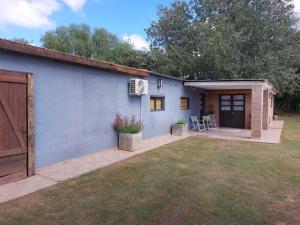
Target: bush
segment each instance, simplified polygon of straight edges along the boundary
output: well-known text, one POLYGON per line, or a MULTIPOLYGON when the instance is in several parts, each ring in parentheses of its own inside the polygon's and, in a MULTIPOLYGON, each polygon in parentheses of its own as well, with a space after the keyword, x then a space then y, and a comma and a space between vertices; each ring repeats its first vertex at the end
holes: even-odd
POLYGON ((134 134, 139 133, 141 132, 143 128, 143 124, 142 121, 137 120, 135 116, 127 117, 128 116, 122 117, 120 113, 117 113, 113 123, 114 129, 120 133, 127 133, 134 134))
POLYGON ((188 123, 184 120, 178 120, 177 124, 186 124, 188 123))

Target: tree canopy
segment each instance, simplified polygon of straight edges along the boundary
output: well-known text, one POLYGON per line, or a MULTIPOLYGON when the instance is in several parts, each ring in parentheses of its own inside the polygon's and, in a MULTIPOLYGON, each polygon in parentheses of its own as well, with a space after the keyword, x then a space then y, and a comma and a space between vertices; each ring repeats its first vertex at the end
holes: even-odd
POLYGON ((32 41, 28 41, 27 39, 23 38, 13 38, 12 41, 22 44, 32 44, 32 41))
POLYGON ((274 83, 277 89, 282 93, 292 94, 300 90, 300 78, 296 71, 300 64, 300 34, 296 27, 296 21, 291 0, 192 0, 188 1, 176 1, 169 7, 158 6, 158 20, 152 22, 150 26, 146 31, 151 45, 151 69, 160 72, 191 79, 219 79, 244 78, 267 79, 274 83))
POLYGON ((135 50, 131 44, 122 41, 115 35, 103 28, 96 28, 92 31, 91 27, 85 24, 75 25, 77 24, 72 24, 68 27, 62 26, 58 27, 53 31, 49 31, 44 34, 41 39, 43 47, 81 56, 90 57, 100 60, 107 61, 124 65, 134 67, 143 67, 144 56, 144 52, 135 50))

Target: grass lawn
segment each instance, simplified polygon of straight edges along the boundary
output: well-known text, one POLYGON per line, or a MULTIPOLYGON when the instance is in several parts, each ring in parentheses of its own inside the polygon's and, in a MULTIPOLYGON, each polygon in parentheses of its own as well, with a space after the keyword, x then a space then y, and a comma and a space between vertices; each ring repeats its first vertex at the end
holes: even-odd
POLYGON ((164 146, 158 149, 85 175, 7 203, 0 204, 0 225, 27 224, 71 224, 167 224, 174 225, 178 224, 235 225, 252 224, 250 225, 270 224, 281 225, 300 224, 300 116, 285 116, 285 127, 282 139, 282 144, 276 145, 201 138, 193 137, 164 146))

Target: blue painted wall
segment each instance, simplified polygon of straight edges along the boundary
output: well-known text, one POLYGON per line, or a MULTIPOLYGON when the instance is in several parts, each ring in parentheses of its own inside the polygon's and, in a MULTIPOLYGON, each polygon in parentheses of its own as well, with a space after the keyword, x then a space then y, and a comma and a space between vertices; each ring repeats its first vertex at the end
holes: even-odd
POLYGON ((142 119, 145 125, 144 133, 144 137, 146 138, 154 136, 161 134, 170 132, 170 125, 176 122, 181 119, 188 121, 191 115, 198 115, 200 111, 199 104, 199 90, 195 90, 183 86, 183 82, 171 79, 164 78, 155 76, 151 75, 153 76, 148 77, 149 83, 149 95, 143 96, 142 99, 142 119), (161 96, 165 97, 165 111, 150 112, 150 95, 161 96), (190 110, 180 110, 180 97, 190 97, 190 110), (158 89, 156 83, 158 79, 163 79, 163 87, 158 89))
POLYGON ((124 74, 95 69, 77 65, 5 51, 0 50, 0 69, 33 73, 35 83, 35 131, 36 167, 42 167, 56 162, 73 158, 101 150, 117 146, 117 136, 113 129, 112 124, 116 112, 120 112, 125 115, 134 115, 138 118, 142 117, 145 127, 143 133, 144 138, 152 137, 169 132, 171 124, 181 119, 189 119, 190 115, 199 113, 199 92, 183 86, 181 81, 155 76, 148 77, 149 83, 149 95, 141 97, 129 97, 128 92, 128 80, 135 77, 124 74), (165 111, 157 112, 150 112, 150 95, 165 96, 165 111), (180 97, 190 97, 190 110, 180 110, 180 97), (163 79, 164 83, 163 87, 158 89, 156 83, 158 79, 163 79))

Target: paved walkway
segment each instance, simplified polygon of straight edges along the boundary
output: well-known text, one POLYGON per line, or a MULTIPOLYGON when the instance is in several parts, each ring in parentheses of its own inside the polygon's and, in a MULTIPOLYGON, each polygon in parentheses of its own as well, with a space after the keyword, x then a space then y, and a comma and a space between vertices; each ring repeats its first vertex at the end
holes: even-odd
MULTIPOLYGON (((156 137, 142 140, 142 148, 134 152, 120 151, 115 148, 101 151, 81 157, 57 163, 43 168, 37 169, 36 175, 16 182, 0 186, 0 203, 12 200, 37 191, 64 181, 87 173, 95 170, 123 160, 159 147, 172 142, 186 138, 187 137, 179 137, 168 135, 164 135, 156 137)), ((280 143, 280 137, 283 126, 283 121, 275 121, 268 131, 264 131, 262 138, 256 139, 250 139, 250 130, 232 129, 228 129, 220 128, 214 131, 200 132, 189 132, 189 136, 204 136, 210 138, 215 138, 235 140, 250 141, 269 143, 280 143)))
MULTIPOLYGON (((148 151, 172 142, 186 138, 187 137, 179 137, 168 135, 164 135, 156 137, 142 140, 142 148, 134 152, 120 151, 115 148, 101 151, 81 157, 61 162, 45 167, 36 170, 36 175, 16 182, 0 186, 0 203, 6 202, 23 196, 54 185, 58 183, 87 173, 114 163, 148 151)), ((188 136, 195 135, 195 133, 189 133, 188 136)))

